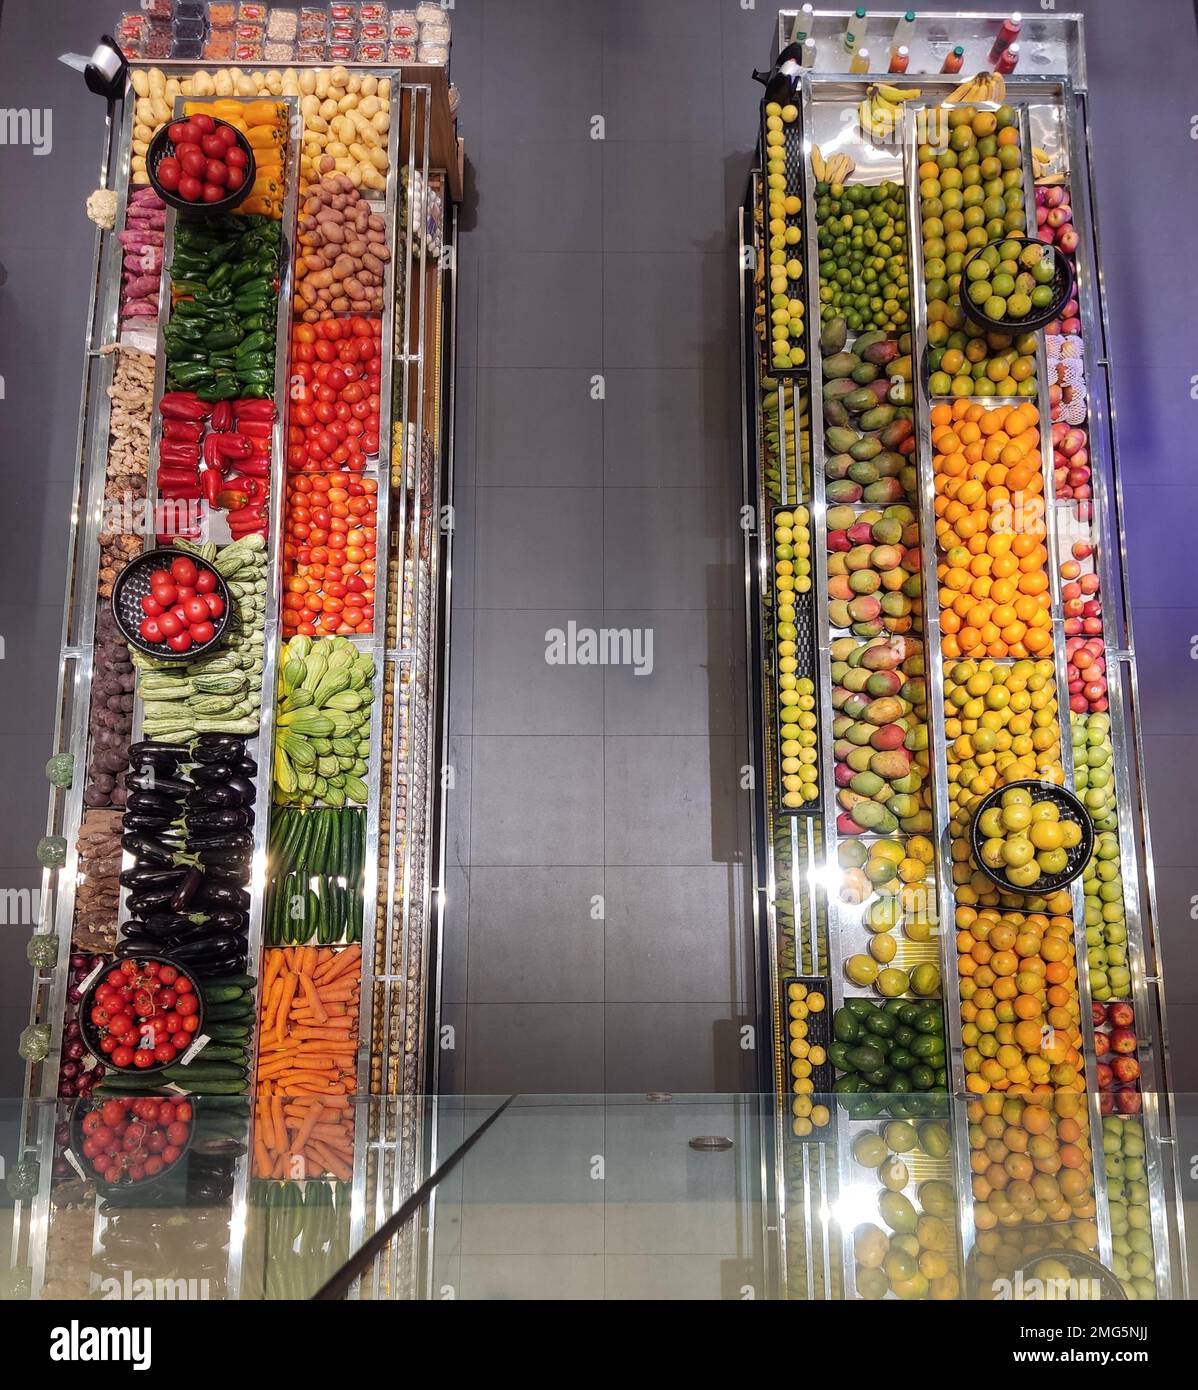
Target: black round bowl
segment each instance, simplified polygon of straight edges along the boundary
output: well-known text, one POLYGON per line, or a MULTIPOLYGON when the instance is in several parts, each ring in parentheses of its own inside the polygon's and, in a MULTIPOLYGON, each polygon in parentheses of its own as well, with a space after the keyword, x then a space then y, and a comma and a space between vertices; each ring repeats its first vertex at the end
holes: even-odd
POLYGON ((1074 273, 1068 257, 1055 245, 1024 236, 1013 235, 1001 239, 1018 244, 1022 248, 1035 245, 1054 258, 1054 274, 1050 284, 1054 294, 1049 305, 1042 309, 1035 309, 1023 318, 996 320, 984 315, 980 306, 974 304, 968 293, 967 269, 975 256, 1001 242, 975 248, 962 265, 959 295, 961 306, 966 316, 975 323, 988 331, 1016 336, 1020 333, 1039 329, 1060 316, 1062 310, 1075 291, 1074 273))
POLYGON ((1040 1278, 1035 1271, 1042 1261, 1053 1259, 1064 1267, 1071 1282, 1080 1286, 1084 1283, 1096 1286, 1100 1301, 1127 1301, 1127 1295, 1117 1276, 1096 1258, 1079 1252, 1060 1248, 1047 1249, 1027 1258, 1024 1264, 1007 1276, 1002 1286, 995 1280, 988 1289, 980 1288, 977 1273, 977 1248, 971 1252, 966 1268, 969 1296, 973 1298, 1011 1298, 1022 1288, 1026 1300, 1043 1301, 1049 1297, 1047 1291, 1038 1290, 1030 1281, 1040 1278))
MULTIPOLYGON (((100 1047, 100 1035, 90 1016, 96 993, 109 972, 121 964, 120 957, 102 968, 83 996, 78 1007, 78 1018, 82 1038, 89 1051, 102 1061, 106 1068, 106 1075, 151 1075, 177 1063, 177 1059, 169 1063, 155 1062, 148 1067, 118 1066, 112 1060, 112 1054, 103 1052, 100 1047)), ((180 964, 164 953, 140 952, 130 958, 140 963, 154 961, 162 965, 171 965, 193 983, 198 1003, 197 1015, 199 1023, 192 1038, 202 1035, 205 1010, 204 995, 192 967, 180 964)))
POLYGON ((129 1105, 136 1100, 148 1098, 162 1100, 179 1101, 185 1098, 172 1093, 157 1096, 143 1091, 126 1095, 103 1095, 75 1104, 71 1119, 71 1149, 87 1174, 87 1179, 101 1195, 116 1196, 143 1191, 177 1173, 186 1162, 196 1136, 196 1118, 194 1113, 189 1125, 189 1132, 178 1157, 158 1173, 138 1180, 110 1184, 96 1172, 90 1159, 83 1155, 84 1134, 82 1125, 88 1111, 100 1109, 108 1100, 115 1099, 129 1105))
POLYGON ((1044 896, 1070 884, 1082 874, 1093 852, 1095 836, 1093 822, 1082 802, 1071 792, 1054 784, 1030 779, 1008 783, 991 791, 978 805, 970 825, 970 844, 973 862, 986 877, 1004 892, 1021 896, 1044 896), (1077 821, 1082 826, 1082 837, 1079 843, 1068 852, 1068 868, 1056 875, 1043 875, 1028 887, 1017 887, 1001 874, 983 863, 981 853, 985 838, 980 831, 980 819, 987 810, 1000 805, 1003 794, 1016 787, 1028 788, 1034 801, 1053 800, 1060 809, 1063 817, 1077 821))
POLYGON ((255 178, 256 164, 253 148, 246 137, 228 122, 213 117, 216 127, 228 125, 233 129, 238 145, 247 156, 246 176, 239 188, 217 202, 191 202, 164 188, 158 180, 157 169, 163 158, 174 157, 175 147, 168 135, 169 125, 187 118, 180 116, 163 125, 152 138, 147 151, 146 163, 149 180, 156 194, 169 206, 185 214, 201 217, 216 216, 233 210, 249 196, 255 178))
POLYGON ((128 563, 115 580, 111 596, 112 611, 119 631, 127 643, 139 651, 158 660, 170 662, 190 662, 210 652, 220 644, 232 619, 231 596, 226 582, 213 565, 197 556, 184 551, 168 548, 158 548, 135 558, 128 563), (165 643, 149 643, 140 635, 139 627, 146 616, 141 607, 140 599, 150 593, 150 577, 156 569, 170 570, 170 562, 181 557, 191 559, 198 569, 211 571, 216 577, 216 591, 224 602, 224 610, 219 618, 213 621, 214 636, 208 643, 194 644, 184 652, 175 652, 165 643))

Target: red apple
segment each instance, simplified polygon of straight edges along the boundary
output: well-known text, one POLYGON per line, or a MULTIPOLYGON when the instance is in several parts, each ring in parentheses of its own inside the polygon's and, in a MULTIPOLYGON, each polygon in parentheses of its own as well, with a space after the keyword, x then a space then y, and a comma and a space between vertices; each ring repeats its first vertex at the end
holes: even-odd
MULTIPOLYGON (((1094 552, 1094 548, 1093 544, 1087 541, 1077 541, 1073 544, 1071 553, 1076 559, 1083 560, 1089 558, 1094 552)), ((1095 1005, 1094 1008, 1101 1008, 1101 1005, 1095 1005)))
POLYGON ((1138 1091, 1129 1088, 1125 1088, 1118 1091, 1115 1096, 1116 1104, 1119 1111, 1124 1114, 1134 1114, 1139 1113, 1142 1107, 1142 1098, 1138 1091))
POLYGON ((1131 1028, 1117 1027, 1111 1033, 1111 1049, 1118 1053, 1128 1055, 1135 1053, 1137 1045, 1137 1038, 1135 1033, 1131 1028))
POLYGON ((1099 1101, 1100 1115, 1105 1116, 1113 1113, 1115 1106, 1115 1098, 1113 1093, 1109 1091, 1102 1091, 1099 1095, 1099 1101))
POLYGON ((1071 255, 1075 253, 1080 242, 1080 238, 1075 228, 1070 225, 1061 228, 1057 236, 1057 244, 1064 253, 1071 255))
POLYGON ((1098 1063, 1096 1071, 1097 1081, 1099 1088, 1105 1090, 1111 1086, 1113 1079, 1113 1074, 1110 1066, 1104 1063, 1098 1063))
POLYGON ((1110 1041, 1107 1034, 1100 1032, 1096 1032, 1094 1036, 1094 1047, 1096 1056, 1101 1057, 1107 1054, 1110 1049, 1110 1041))
POLYGON ((1130 1028, 1134 1023, 1134 1010, 1132 1005, 1125 1001, 1114 1001, 1107 1004, 1106 1008, 1107 1014, 1107 1019, 1112 1026, 1118 1028, 1130 1028))
POLYGON ((1103 1026, 1106 1021, 1106 1014, 1103 1004, 1098 1002, 1092 1002, 1091 1008, 1092 1014, 1092 1025, 1096 1028, 1103 1026))
POLYGON ((1140 1065, 1134 1057, 1128 1056, 1120 1056, 1112 1064, 1112 1069, 1114 1076, 1118 1082, 1125 1085, 1136 1081, 1140 1075, 1140 1065))

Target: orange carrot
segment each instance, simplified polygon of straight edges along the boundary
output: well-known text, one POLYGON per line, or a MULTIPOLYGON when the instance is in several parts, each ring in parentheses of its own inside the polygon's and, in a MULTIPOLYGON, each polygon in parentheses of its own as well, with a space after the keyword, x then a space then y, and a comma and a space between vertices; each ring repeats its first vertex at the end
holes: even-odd
POLYGON ((299 976, 301 987, 311 1009, 317 1014, 319 1023, 327 1022, 328 1016, 317 994, 316 988, 309 974, 304 973, 299 976))

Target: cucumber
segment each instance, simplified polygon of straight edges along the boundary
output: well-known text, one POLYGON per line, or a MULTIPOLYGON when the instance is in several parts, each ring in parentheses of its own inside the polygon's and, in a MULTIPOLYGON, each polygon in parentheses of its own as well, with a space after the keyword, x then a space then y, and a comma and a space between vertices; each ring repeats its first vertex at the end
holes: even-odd
POLYGON ((175 1062, 163 1070, 161 1076, 171 1082, 196 1084, 211 1081, 239 1080, 244 1081, 247 1068, 242 1064, 220 1061, 205 1061, 202 1055, 187 1067, 175 1062))
POLYGON ((240 1000, 245 997, 246 991, 242 986, 225 982, 217 984, 210 984, 203 987, 203 992, 206 1008, 218 1005, 231 1003, 240 1000))
POLYGON ((210 1041, 201 1051, 187 1068, 189 1072, 196 1066, 210 1062, 224 1062, 244 1064, 246 1059, 246 1047, 210 1041))
POLYGON ((237 1096, 244 1094, 247 1083, 246 1077, 219 1079, 187 1076, 188 1068, 183 1076, 176 1079, 173 1083, 189 1094, 195 1093, 205 1097, 218 1095, 237 1096))
POLYGON ((204 1017, 205 1026, 210 1023, 227 1023, 253 1019, 255 1012, 253 1000, 247 996, 230 1003, 220 1004, 206 1009, 204 1017))

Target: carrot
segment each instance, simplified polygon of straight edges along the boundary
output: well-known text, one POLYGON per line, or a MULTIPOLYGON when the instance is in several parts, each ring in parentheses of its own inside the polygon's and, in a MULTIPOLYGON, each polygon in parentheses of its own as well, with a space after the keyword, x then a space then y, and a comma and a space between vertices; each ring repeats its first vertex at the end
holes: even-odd
POLYGON ((267 954, 267 965, 263 981, 263 993, 267 992, 282 968, 284 963, 282 953, 277 950, 269 950, 267 954))
POLYGON ((282 997, 284 985, 284 978, 280 975, 275 978, 271 986, 269 998, 265 998, 265 991, 262 1029, 263 1033, 267 1033, 274 1027, 277 1013, 282 997))
POLYGON ((327 964, 317 975, 317 984, 328 983, 346 970, 358 960, 361 954, 361 948, 357 944, 338 952, 338 958, 327 964))
POLYGON ((271 1118, 272 1128, 277 1141, 277 1145, 285 1145, 286 1139, 286 1128, 282 1108, 281 1097, 273 1096, 271 1102, 271 1118))
POLYGON ((319 1022, 323 1023, 327 1021, 328 1016, 320 1001, 314 984, 309 974, 303 972, 299 977, 301 986, 305 996, 312 1010, 317 1014, 319 1022))
POLYGON ((311 1150, 320 1160, 328 1171, 342 1181, 348 1181, 352 1176, 352 1168, 343 1161, 337 1158, 328 1148, 318 1141, 314 1141, 309 1146, 311 1150))
POLYGON ((303 1122, 292 1143, 292 1147, 295 1152, 302 1152, 305 1148, 313 1130, 319 1121, 322 1114, 322 1107, 318 1101, 314 1101, 309 1107, 308 1113, 303 1122))
POLYGON ((287 1036, 287 1020, 295 994, 297 977, 292 971, 284 977, 283 992, 278 1011, 276 1027, 276 1035, 281 1042, 287 1036))
POLYGON ((269 1176, 271 1165, 271 1161, 261 1136, 256 1135, 254 1142, 254 1167, 255 1175, 259 1177, 269 1176))

